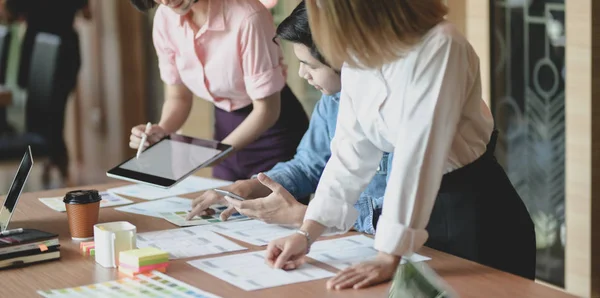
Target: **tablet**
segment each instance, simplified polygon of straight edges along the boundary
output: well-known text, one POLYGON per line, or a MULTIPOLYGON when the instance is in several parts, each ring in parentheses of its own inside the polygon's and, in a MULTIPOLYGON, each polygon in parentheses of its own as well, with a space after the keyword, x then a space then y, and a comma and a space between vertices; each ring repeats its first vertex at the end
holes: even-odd
POLYGON ((110 177, 133 182, 146 184, 163 188, 169 188, 200 169, 207 166, 231 152, 233 148, 229 145, 224 144, 217 141, 196 138, 175 134, 167 137, 149 147, 141 154, 139 158, 134 157, 107 171, 107 176, 110 177))

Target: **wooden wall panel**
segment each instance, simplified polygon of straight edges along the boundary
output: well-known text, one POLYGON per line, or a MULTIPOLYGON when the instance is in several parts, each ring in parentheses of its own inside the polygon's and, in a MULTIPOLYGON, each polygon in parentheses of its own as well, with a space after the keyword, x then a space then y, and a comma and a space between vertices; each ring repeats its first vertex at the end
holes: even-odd
POLYGON ((473 46, 480 59, 480 65, 482 85, 482 92, 483 98, 488 105, 490 105, 491 91, 491 70, 490 59, 491 55, 490 50, 490 1, 486 0, 445 0, 449 9, 448 20, 457 26, 473 46))
POLYGON ((122 81, 121 90, 121 128, 122 140, 119 145, 123 153, 132 152, 128 145, 129 135, 132 127, 139 124, 146 123, 148 120, 146 113, 146 83, 147 77, 145 63, 145 46, 147 34, 144 33, 147 29, 145 25, 145 17, 134 8, 129 1, 117 1, 116 13, 117 19, 119 53, 121 57, 120 69, 120 73, 122 81))
POLYGON ((490 43, 490 1, 482 0, 466 0, 465 11, 465 28, 466 36, 476 51, 480 59, 480 69, 482 85, 482 90, 483 98, 489 107, 490 104, 491 86, 490 43))
POLYGON ((600 3, 595 0, 581 0, 579 1, 566 1, 566 34, 567 38, 566 51, 566 197, 567 244, 566 249, 566 291, 584 297, 600 297, 600 265, 599 261, 600 245, 600 211, 598 198, 600 183, 600 119, 600 102, 592 100, 600 94, 600 74, 598 70, 600 63, 599 43, 600 39, 600 20, 592 16, 600 14, 600 3))

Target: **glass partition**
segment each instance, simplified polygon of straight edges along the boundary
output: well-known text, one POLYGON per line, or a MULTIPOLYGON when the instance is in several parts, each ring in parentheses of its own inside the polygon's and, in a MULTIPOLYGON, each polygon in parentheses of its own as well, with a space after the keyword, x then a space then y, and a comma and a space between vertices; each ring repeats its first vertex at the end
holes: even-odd
POLYGON ((491 0, 491 5, 492 97, 491 104, 500 136, 496 154, 527 206, 535 224, 537 245, 537 278, 560 287, 564 287, 565 255, 565 62, 565 0, 491 0))

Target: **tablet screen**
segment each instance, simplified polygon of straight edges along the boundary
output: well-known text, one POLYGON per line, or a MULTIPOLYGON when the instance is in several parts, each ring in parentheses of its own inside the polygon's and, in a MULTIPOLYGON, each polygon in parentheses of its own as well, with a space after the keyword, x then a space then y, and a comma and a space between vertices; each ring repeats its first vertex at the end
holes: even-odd
POLYGON ((166 139, 149 148, 142 153, 139 158, 134 158, 124 163, 120 167, 127 170, 138 172, 173 180, 177 180, 194 170, 199 166, 218 155, 221 151, 213 148, 203 147, 186 143, 166 139))
POLYGON ((193 173, 202 167, 211 166, 213 162, 225 157, 233 150, 232 146, 213 140, 209 140, 174 134, 173 134, 152 145, 141 153, 139 158, 134 157, 107 171, 107 176, 128 181, 147 184, 158 187, 169 188, 193 173))

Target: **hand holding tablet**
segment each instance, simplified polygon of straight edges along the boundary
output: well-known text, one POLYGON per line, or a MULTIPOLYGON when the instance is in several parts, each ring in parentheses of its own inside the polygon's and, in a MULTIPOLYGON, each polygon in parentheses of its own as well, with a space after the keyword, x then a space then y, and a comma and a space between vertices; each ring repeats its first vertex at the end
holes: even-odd
MULTIPOLYGON (((115 167, 107 172, 107 176, 119 179, 165 188, 169 188, 195 172, 200 168, 208 166, 216 160, 226 156, 232 150, 231 146, 216 141, 189 137, 180 135, 170 135, 153 144, 151 139, 156 135, 148 135, 148 142, 152 144, 138 156, 135 156, 115 167)), ((133 143, 133 130, 130 145, 133 143)), ((151 130, 160 126, 154 125, 151 130)), ((136 145, 140 145, 141 140, 136 145)))

